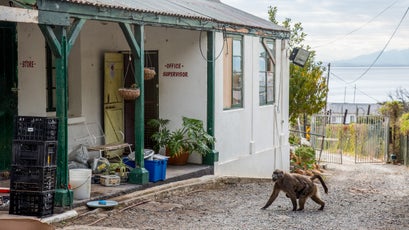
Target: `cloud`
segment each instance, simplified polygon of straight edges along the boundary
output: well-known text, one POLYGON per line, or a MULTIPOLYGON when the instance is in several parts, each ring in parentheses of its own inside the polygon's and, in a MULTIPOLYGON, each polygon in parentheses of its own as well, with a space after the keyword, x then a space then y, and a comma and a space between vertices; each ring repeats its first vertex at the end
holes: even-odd
MULTIPOLYGON (((409 6, 409 0, 397 0, 393 1, 377 0, 363 0, 359 1, 351 0, 317 0, 313 1, 307 0, 278 0, 274 1, 258 0, 222 0, 222 2, 260 17, 268 20, 268 6, 277 6, 278 10, 277 20, 281 22, 286 18, 291 18, 293 22, 301 22, 307 36, 305 44, 315 47, 317 54, 317 59, 325 62, 355 57, 366 53, 379 51, 383 48, 401 19, 404 13, 409 6), (386 10, 382 14, 378 16, 383 10, 386 10)), ((407 16, 390 44, 390 49, 405 49, 409 48, 409 42, 406 41, 409 37, 409 14, 407 16)))

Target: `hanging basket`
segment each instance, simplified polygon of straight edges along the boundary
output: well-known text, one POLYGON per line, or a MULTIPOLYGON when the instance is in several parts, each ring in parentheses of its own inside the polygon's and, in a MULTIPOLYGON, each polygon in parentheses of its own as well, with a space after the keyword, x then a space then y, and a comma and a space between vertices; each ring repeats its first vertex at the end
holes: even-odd
POLYGON ((153 79, 156 74, 155 70, 151 68, 145 67, 144 70, 144 80, 149 80, 153 79))
POLYGON ((119 95, 125 100, 134 100, 140 96, 140 89, 138 88, 119 88, 118 91, 119 95))

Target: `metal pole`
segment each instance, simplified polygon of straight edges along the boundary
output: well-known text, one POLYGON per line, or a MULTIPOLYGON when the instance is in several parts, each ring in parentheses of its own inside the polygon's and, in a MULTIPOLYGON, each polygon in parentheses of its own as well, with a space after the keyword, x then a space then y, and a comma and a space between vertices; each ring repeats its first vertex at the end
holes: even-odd
MULTIPOLYGON (((329 84, 330 72, 330 68, 331 64, 329 62, 328 65, 328 69, 327 82, 327 86, 328 88, 329 89, 329 84)), ((325 107, 324 114, 328 113, 327 112, 328 96, 328 94, 329 93, 327 93, 325 101, 325 107)), ((328 90, 328 92, 330 91, 328 90)))

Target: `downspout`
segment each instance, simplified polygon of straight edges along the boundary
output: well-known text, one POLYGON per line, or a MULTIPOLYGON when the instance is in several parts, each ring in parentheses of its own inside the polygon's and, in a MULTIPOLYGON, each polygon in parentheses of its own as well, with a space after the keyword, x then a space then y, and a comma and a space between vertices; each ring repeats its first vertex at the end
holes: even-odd
MULTIPOLYGON (((215 92, 215 47, 214 43, 215 39, 215 31, 208 31, 207 34, 207 130, 208 134, 214 137, 214 127, 215 105, 215 100, 214 98, 215 92)), ((219 153, 214 150, 215 147, 213 143, 211 147, 212 151, 206 154, 202 159, 203 164, 210 165, 214 165, 214 162, 218 162, 219 153)))

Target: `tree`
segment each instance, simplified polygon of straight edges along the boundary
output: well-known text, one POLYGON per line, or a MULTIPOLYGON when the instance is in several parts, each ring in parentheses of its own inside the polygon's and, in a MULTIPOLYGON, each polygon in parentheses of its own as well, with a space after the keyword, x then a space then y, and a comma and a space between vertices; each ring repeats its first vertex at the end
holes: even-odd
POLYGON ((398 101, 401 103, 402 103, 403 108, 403 112, 409 112, 409 91, 405 88, 400 87, 396 89, 395 92, 390 92, 388 95, 389 98, 393 101, 398 101))
MULTIPOLYGON (((402 160, 400 154, 400 131, 399 126, 400 128, 399 119, 403 112, 403 105, 401 102, 397 101, 388 101, 383 104, 379 109, 379 113, 384 116, 390 117, 390 121, 389 121, 391 129, 390 146, 392 150, 392 154, 393 152, 397 157, 398 161, 402 160)), ((388 160, 390 155, 388 152, 388 160)))
MULTIPOLYGON (((320 112, 325 107, 328 90, 325 77, 322 76, 326 68, 322 66, 322 62, 315 62, 315 51, 312 50, 310 46, 303 44, 307 35, 303 30, 302 24, 299 22, 293 24, 290 18, 286 18, 282 24, 282 26, 290 30, 290 36, 289 45, 291 49, 298 47, 304 49, 312 53, 311 54, 304 68, 291 63, 290 68, 289 111, 289 116, 290 122, 294 123, 299 117, 305 114, 310 115, 320 112)), ((270 21, 276 24, 279 24, 276 19, 277 11, 277 7, 270 7, 268 12, 270 21)))

